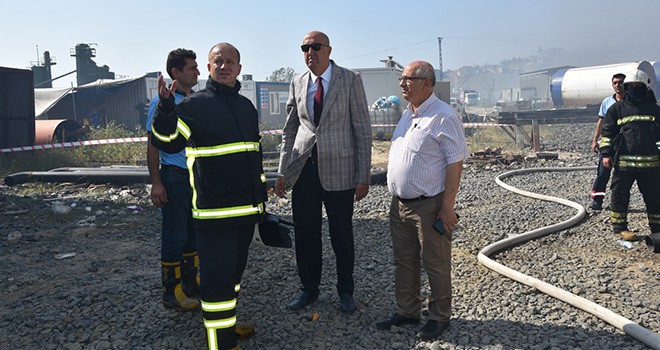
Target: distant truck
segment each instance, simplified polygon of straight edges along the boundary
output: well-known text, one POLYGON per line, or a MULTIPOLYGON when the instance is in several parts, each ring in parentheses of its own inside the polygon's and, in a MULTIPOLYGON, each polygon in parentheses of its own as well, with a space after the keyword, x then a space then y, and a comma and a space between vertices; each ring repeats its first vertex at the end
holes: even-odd
POLYGON ((475 105, 479 105, 481 102, 480 96, 478 92, 474 90, 465 90, 464 93, 464 101, 466 105, 471 106, 475 105))

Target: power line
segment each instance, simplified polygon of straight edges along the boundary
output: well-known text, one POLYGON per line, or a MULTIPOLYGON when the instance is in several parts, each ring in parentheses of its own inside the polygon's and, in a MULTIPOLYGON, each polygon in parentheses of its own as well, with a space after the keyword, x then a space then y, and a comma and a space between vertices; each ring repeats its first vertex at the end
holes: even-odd
POLYGON ((432 41, 433 41, 437 40, 437 36, 436 38, 432 38, 417 42, 400 46, 392 48, 385 49, 368 53, 363 54, 356 56, 341 58, 338 60, 345 61, 360 58, 377 54, 388 53, 392 51, 404 48, 418 45, 432 41))
MULTIPOLYGON (((389 53, 395 50, 410 47, 437 40, 437 38, 429 38, 431 39, 426 39, 418 42, 407 44, 400 46, 381 50, 350 57, 338 58, 337 61, 346 61, 364 57, 385 53, 389 53)), ((297 71, 300 69, 306 69, 308 66, 299 66, 297 67, 293 67, 294 70, 297 71)), ((268 72, 253 73, 253 75, 266 74, 271 74, 272 71, 268 72)))

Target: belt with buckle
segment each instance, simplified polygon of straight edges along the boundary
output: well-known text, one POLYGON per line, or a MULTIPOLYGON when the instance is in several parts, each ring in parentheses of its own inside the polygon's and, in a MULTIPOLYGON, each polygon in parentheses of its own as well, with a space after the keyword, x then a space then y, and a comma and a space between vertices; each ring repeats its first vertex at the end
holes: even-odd
POLYGON ((423 195, 417 197, 408 199, 404 198, 397 197, 398 200, 404 203, 406 203, 418 201, 426 199, 431 198, 423 195))

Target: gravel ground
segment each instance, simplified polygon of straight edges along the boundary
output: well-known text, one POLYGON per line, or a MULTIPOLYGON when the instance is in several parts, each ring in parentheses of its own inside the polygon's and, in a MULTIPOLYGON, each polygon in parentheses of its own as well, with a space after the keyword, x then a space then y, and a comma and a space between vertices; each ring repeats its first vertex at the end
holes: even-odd
MULTIPOLYGON (((454 313, 450 329, 434 342, 419 342, 414 335, 420 326, 406 326, 386 332, 376 330, 374 323, 395 311, 392 255, 387 218, 390 196, 385 186, 373 186, 367 198, 356 205, 354 222, 356 246, 356 299, 359 310, 350 316, 341 314, 335 290, 334 259, 327 234, 324 238, 324 272, 319 301, 300 313, 285 309, 299 289, 293 250, 253 246, 244 277, 238 307, 239 321, 255 323, 256 336, 239 344, 243 350, 258 349, 646 349, 641 343, 599 319, 569 305, 495 273, 477 262, 476 254, 485 246, 508 236, 567 219, 576 213, 574 209, 513 194, 496 185, 493 178, 504 171, 527 167, 594 166, 596 158, 587 152, 593 125, 561 125, 541 140, 545 151, 560 151, 558 161, 527 161, 507 167, 482 161, 466 164, 457 205, 462 219, 454 235, 453 266, 454 313)), ((206 349, 201 313, 177 313, 163 308, 160 301, 159 242, 160 212, 150 205, 147 186, 108 187, 103 185, 27 184, 10 188, 0 184, 0 280, 4 291, 0 300, 0 349, 206 349), (56 210, 70 212, 55 215, 56 210)), ((621 246, 610 229, 609 211, 591 212, 577 226, 493 255, 494 260, 598 303, 660 334, 660 255, 652 253, 641 241, 628 248, 621 246)), ((529 174, 506 179, 506 183, 527 190, 562 197, 586 205, 594 171, 529 174)), ((649 234, 641 195, 635 189, 631 203, 631 229, 642 234, 649 234)), ((268 209, 290 219, 290 201, 271 198, 268 209)))

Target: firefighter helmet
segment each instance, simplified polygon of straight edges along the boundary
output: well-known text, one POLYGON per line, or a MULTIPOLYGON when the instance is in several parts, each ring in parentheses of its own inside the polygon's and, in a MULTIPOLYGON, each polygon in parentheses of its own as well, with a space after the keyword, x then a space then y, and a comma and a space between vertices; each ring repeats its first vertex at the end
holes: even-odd
POLYGON ((259 243, 266 246, 275 247, 290 248, 293 246, 289 227, 295 226, 293 223, 283 220, 279 216, 265 212, 260 219, 260 222, 255 227, 255 231, 253 237, 253 242, 259 243))
POLYGON ((624 83, 625 84, 636 82, 642 83, 649 87, 650 83, 650 80, 646 72, 638 69, 631 72, 625 74, 625 78, 624 83))

